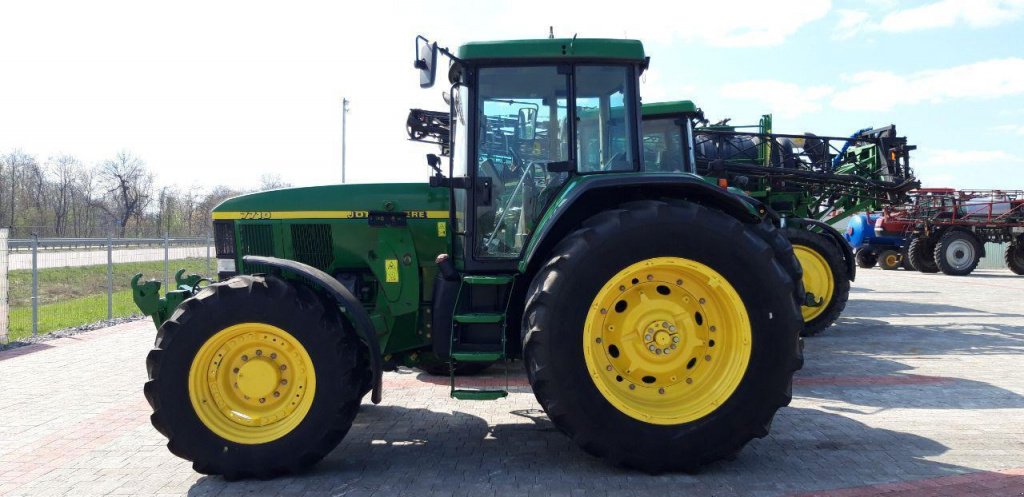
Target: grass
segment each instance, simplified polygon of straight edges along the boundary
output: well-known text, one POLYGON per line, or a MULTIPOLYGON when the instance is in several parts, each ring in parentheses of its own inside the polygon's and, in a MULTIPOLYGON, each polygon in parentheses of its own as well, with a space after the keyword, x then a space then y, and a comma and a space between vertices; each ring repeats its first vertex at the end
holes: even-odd
MULTIPOLYGON (((107 265, 39 269, 39 334, 79 326, 107 319, 107 265)), ((32 279, 31 270, 16 270, 8 272, 10 309, 9 320, 9 339, 13 341, 31 335, 31 283, 32 279)), ((113 317, 124 317, 139 313, 131 297, 130 280, 136 273, 143 273, 145 278, 163 279, 163 261, 123 263, 113 265, 113 317)), ((184 268, 190 273, 207 274, 206 258, 190 258, 172 261, 170 279, 177 269, 184 268)))

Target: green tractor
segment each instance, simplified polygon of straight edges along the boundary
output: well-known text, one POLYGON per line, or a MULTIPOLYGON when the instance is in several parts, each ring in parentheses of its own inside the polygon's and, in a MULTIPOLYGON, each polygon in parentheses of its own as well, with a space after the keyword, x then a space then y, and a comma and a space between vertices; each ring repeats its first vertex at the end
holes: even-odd
POLYGON ((507 390, 469 388, 455 381, 458 368, 522 359, 531 388, 552 422, 586 451, 612 463, 651 472, 689 470, 733 455, 753 438, 765 436, 776 410, 790 402, 792 374, 802 365, 799 306, 804 296, 792 248, 761 204, 716 187, 691 174, 650 171, 642 157, 638 79, 649 63, 640 41, 573 38, 468 43, 453 53, 417 36, 415 64, 423 87, 432 87, 439 53, 449 58, 450 136, 445 140, 448 157, 427 156, 434 173, 428 183, 339 185, 267 191, 227 200, 213 212, 219 282, 205 284, 199 276, 176 276, 177 288, 160 298, 158 281, 133 282, 135 302, 160 328, 146 363, 150 378, 145 387, 154 426, 168 438, 168 448, 202 473, 263 478, 299 471, 318 462, 343 439, 368 392, 373 403, 382 402, 382 372, 401 366, 449 369, 455 399, 490 400, 506 397, 507 390))
POLYGON ((895 135, 895 127, 863 130, 847 138, 771 133, 771 116, 764 115, 754 132, 724 123, 709 126, 701 111, 690 100, 643 105, 643 147, 648 170, 695 173, 722 187, 749 195, 777 215, 778 225, 792 245, 803 272, 802 281, 806 294, 800 310, 804 320, 803 337, 818 334, 833 324, 845 307, 857 266, 848 243, 832 225, 861 210, 901 204, 906 200, 906 193, 918 185, 908 166, 908 152, 914 148, 906 145, 906 139, 895 135))

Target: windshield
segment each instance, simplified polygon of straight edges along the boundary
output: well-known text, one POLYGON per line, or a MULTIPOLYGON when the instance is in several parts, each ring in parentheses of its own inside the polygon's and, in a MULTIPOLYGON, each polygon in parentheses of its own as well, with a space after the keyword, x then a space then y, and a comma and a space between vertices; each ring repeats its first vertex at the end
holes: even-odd
POLYGON ((529 67, 481 68, 478 76, 476 148, 477 185, 475 189, 477 254, 482 257, 517 257, 553 193, 567 178, 567 173, 550 173, 545 166, 550 163, 569 160, 569 135, 565 131, 567 116, 568 75, 560 72, 555 65, 529 67))

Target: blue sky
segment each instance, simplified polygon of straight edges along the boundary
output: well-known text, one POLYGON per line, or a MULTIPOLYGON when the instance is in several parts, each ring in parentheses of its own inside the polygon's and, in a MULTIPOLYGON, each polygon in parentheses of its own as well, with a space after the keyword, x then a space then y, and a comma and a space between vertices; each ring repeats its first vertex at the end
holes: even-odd
POLYGON ((628 2, 601 0, 574 3, 533 0, 481 2, 446 0, 423 2, 207 2, 184 0, 170 4, 115 0, 103 1, 41 0, 0 3, 0 68, 0 152, 18 147, 42 159, 69 152, 92 164, 127 148, 144 158, 163 182, 202 190, 220 182, 254 187, 263 173, 274 173, 299 186, 340 181, 341 98, 349 97, 348 178, 354 182, 424 181, 429 173, 422 156, 434 149, 405 140, 404 123, 408 107, 444 109, 441 86, 421 91, 411 64, 414 35, 422 33, 452 47, 469 40, 545 37, 552 24, 557 36, 626 37, 643 39, 653 63, 641 87, 645 101, 690 98, 712 118, 732 117, 735 122, 754 122, 761 113, 773 112, 776 131, 845 135, 864 127, 894 124, 919 147, 911 161, 927 186, 1024 188, 1024 0, 829 1, 825 0, 628 2))

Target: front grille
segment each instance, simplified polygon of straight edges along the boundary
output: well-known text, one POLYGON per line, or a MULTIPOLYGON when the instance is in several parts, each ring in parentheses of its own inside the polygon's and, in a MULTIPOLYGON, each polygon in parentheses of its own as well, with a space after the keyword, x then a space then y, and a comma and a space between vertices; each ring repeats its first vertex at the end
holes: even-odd
MULTIPOLYGON (((271 256, 275 256, 273 234, 274 226, 269 224, 240 224, 238 230, 240 240, 239 246, 242 256, 248 255, 271 256)), ((245 265, 244 272, 251 273, 262 273, 269 272, 269 268, 263 265, 255 264, 250 265, 245 265)))
POLYGON ((230 259, 235 257, 235 246, 234 225, 233 221, 214 221, 213 225, 214 231, 214 245, 216 254, 218 258, 230 259))
POLYGON ((333 253, 331 226, 327 224, 292 224, 291 232, 294 260, 317 268, 326 271, 330 268, 334 258, 333 253))

